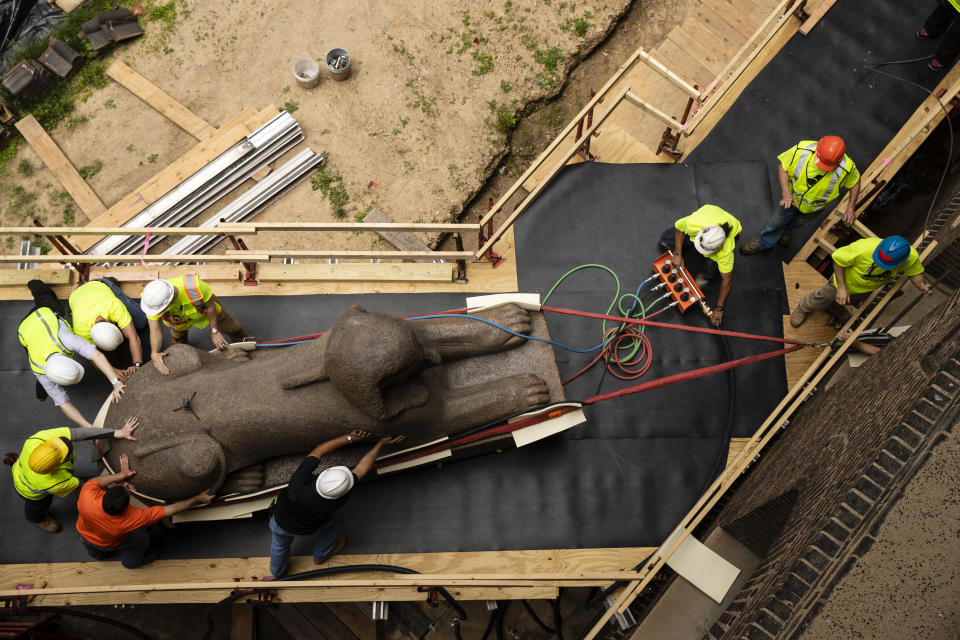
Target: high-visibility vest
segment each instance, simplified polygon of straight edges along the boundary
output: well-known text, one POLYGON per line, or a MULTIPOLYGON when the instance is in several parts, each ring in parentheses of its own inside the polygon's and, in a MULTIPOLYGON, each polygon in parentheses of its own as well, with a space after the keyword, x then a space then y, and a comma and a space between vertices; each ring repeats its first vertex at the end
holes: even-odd
MULTIPOLYGON (((180 331, 193 327, 202 328, 208 325, 209 321, 204 311, 204 304, 199 286, 200 278, 196 275, 182 275, 168 280, 175 287, 176 293, 171 303, 161 317, 165 324, 175 330, 180 331)), ((216 304, 217 312, 221 310, 220 304, 216 304)))
POLYGON ((54 472, 47 474, 41 474, 34 471, 30 468, 28 463, 31 453, 40 445, 47 440, 58 437, 68 439, 71 431, 66 427, 39 431, 25 441, 23 448, 17 460, 12 466, 13 480, 16 491, 23 497, 30 500, 41 500, 49 494, 54 494, 62 497, 67 495, 79 485, 79 481, 72 475, 74 456, 73 450, 54 472))
POLYGON ((960 11, 960 0, 948 0, 953 7, 957 10, 960 11))
POLYGON ((804 141, 799 143, 787 172, 795 205, 801 213, 814 213, 822 209, 830 202, 839 196, 839 192, 842 180, 854 167, 854 162, 845 154, 840 163, 833 171, 820 175, 814 184, 807 183, 808 165, 814 164, 817 141, 804 141))
POLYGON ((54 353, 60 353, 70 357, 74 354, 64 346, 58 337, 59 325, 59 318, 49 307, 40 307, 33 310, 20 324, 18 328, 18 338, 20 342, 27 350, 30 367, 35 373, 44 374, 46 359, 54 353))

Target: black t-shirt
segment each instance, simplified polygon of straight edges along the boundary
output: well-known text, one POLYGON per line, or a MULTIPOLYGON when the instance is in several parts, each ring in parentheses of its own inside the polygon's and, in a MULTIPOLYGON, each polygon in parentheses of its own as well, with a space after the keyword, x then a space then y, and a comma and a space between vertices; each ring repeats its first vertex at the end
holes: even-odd
MULTIPOLYGON (((338 499, 328 499, 320 496, 316 489, 316 475, 312 474, 319 462, 319 458, 307 456, 293 474, 287 487, 278 497, 273 515, 278 525, 293 534, 303 535, 312 533, 326 521, 330 515, 345 504, 349 496, 349 491, 338 499)), ((354 474, 354 484, 358 480, 354 474)))

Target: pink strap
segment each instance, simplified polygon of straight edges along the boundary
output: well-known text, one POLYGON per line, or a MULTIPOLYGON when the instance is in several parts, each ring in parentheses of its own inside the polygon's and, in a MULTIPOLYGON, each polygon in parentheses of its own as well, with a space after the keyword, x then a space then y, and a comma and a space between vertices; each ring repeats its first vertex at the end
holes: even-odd
POLYGON ((148 265, 143 258, 146 256, 149 246, 149 242, 152 234, 152 229, 148 227, 147 232, 145 238, 143 249, 141 253, 140 260, 141 265, 146 269, 150 267, 148 265))
POLYGON ((25 584, 17 584, 17 594, 22 595, 24 591, 31 590, 35 588, 33 583, 29 583, 25 584))

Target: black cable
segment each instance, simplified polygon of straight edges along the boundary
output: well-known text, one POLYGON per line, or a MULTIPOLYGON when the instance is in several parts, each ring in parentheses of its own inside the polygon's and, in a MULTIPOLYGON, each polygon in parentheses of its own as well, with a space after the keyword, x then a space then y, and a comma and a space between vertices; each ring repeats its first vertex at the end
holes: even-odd
POLYGON ((459 620, 454 622, 453 629, 455 637, 455 640, 463 640, 461 633, 460 624, 461 624, 459 620))
POLYGON ((890 61, 884 61, 864 64, 864 68, 874 72, 919 88, 935 98, 944 112, 949 131, 949 140, 947 160, 937 186, 934 193, 922 227, 922 233, 926 232, 929 221, 950 165, 953 153, 954 134, 950 117, 949 111, 934 91, 908 79, 881 70, 877 67, 889 65, 911 63, 934 58, 930 56, 908 60, 890 61))
POLYGON ((502 606, 500 609, 500 613, 497 620, 496 632, 496 636, 497 640, 504 640, 504 623, 505 619, 506 611, 510 603, 509 599, 502 602, 502 606))
POLYGON ((558 597, 550 601, 553 612, 553 616, 555 633, 558 639, 559 640, 563 640, 562 627, 563 622, 560 607, 560 599, 558 593, 558 597))
POLYGON ((488 637, 495 623, 496 618, 499 616, 500 612, 499 602, 497 602, 497 608, 491 611, 488 621, 488 623, 482 636, 481 635, 481 640, 487 640, 488 637))
POLYGON ((548 627, 536 614, 527 600, 523 599, 522 598, 521 603, 536 624, 547 633, 552 635, 556 633, 556 629, 548 627))
MULTIPOLYGON (((363 564, 359 565, 348 565, 322 568, 288 575, 276 580, 281 581, 301 580, 316 577, 345 573, 367 571, 376 571, 405 574, 417 574, 421 572, 404 567, 381 564, 363 564)), ((211 606, 205 614, 205 630, 202 640, 208 640, 213 630, 213 614, 221 607, 249 594, 244 592, 227 597, 211 606)), ((444 587, 434 587, 437 591, 457 613, 460 620, 467 620, 468 616, 466 612, 444 587)), ((270 582, 264 582, 264 587, 269 587, 270 582)), ((424 587, 418 587, 418 591, 423 591, 424 587)))
POLYGON ((104 623, 124 630, 138 638, 145 640, 153 640, 152 636, 150 636, 136 628, 123 622, 110 618, 87 612, 73 610, 65 607, 49 606, 41 606, 37 607, 29 607, 29 610, 49 612, 64 615, 77 617, 104 623))

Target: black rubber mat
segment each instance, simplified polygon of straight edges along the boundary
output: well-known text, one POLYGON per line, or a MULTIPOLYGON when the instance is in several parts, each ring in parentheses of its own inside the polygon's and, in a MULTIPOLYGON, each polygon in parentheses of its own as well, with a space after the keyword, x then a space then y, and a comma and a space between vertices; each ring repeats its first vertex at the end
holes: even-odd
MULTIPOLYGON (((705 139, 686 159, 690 163, 765 160, 773 194, 780 194, 776 178, 776 156, 802 139, 817 139, 830 133, 845 139, 848 153, 861 171, 868 167, 928 94, 925 90, 869 70, 865 64, 912 60, 932 55, 940 39, 916 40, 915 33, 936 3, 926 2, 835 3, 808 36, 795 35, 761 71, 705 139)), ((903 64, 882 65, 879 69, 932 89, 944 76, 928 70, 926 58, 903 64)), ((802 226, 787 249, 775 248, 771 253, 781 253, 789 259, 810 236, 820 220, 802 226)), ((765 221, 757 226, 745 226, 746 238, 756 236, 765 221)), ((776 204, 770 200, 767 216, 776 204)))

